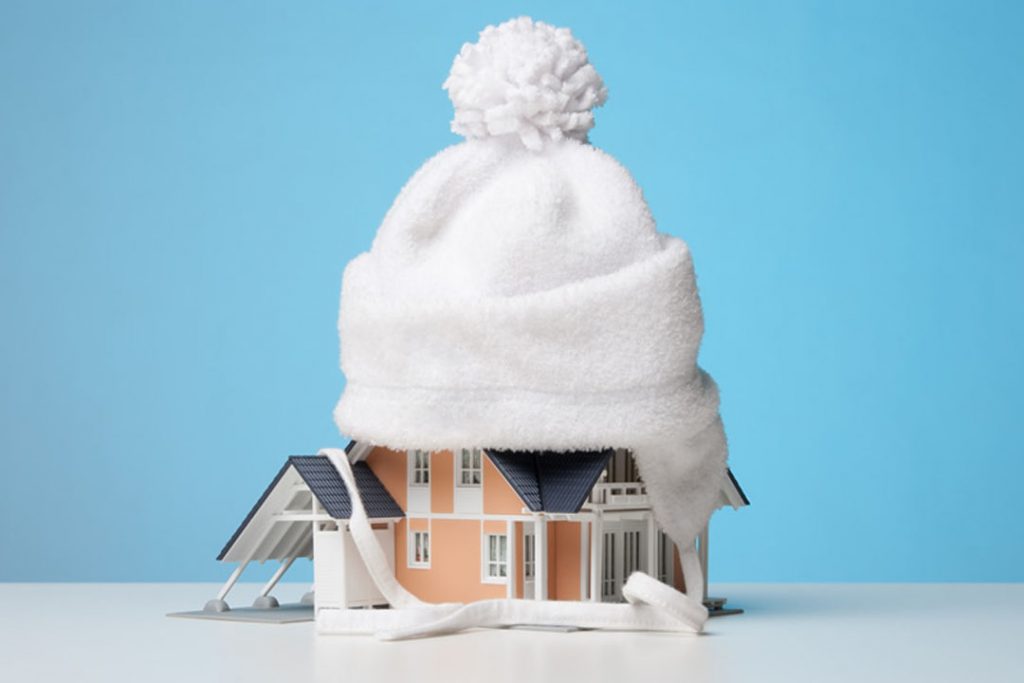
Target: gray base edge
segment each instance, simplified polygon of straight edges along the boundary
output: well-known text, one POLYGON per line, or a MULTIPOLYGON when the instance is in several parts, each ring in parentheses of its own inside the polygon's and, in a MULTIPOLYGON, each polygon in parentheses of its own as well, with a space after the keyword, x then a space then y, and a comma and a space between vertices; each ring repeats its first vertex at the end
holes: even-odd
POLYGON ((250 607, 233 608, 228 611, 220 612, 199 610, 169 613, 167 617, 222 621, 279 624, 309 622, 314 621, 314 606, 298 603, 281 605, 275 608, 265 609, 250 607))

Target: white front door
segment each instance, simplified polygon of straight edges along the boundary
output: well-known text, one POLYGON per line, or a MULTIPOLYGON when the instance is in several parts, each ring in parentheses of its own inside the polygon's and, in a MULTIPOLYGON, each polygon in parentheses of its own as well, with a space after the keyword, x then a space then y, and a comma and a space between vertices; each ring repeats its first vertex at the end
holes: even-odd
POLYGON ((609 602, 622 601, 621 586, 633 571, 646 571, 646 546, 647 542, 645 524, 640 521, 605 522, 603 536, 603 553, 601 571, 601 600, 609 602))
POLYGON ((531 599, 535 597, 535 573, 536 569, 535 554, 536 550, 535 537, 533 531, 524 531, 523 538, 523 598, 527 599, 531 599))

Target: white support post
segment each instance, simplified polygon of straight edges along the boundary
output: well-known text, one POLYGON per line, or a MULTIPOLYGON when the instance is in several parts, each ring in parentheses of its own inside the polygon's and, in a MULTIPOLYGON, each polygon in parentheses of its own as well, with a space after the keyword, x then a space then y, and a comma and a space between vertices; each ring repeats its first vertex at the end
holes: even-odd
POLYGON ((349 534, 351 533, 348 521, 338 520, 337 525, 339 533, 337 539, 340 545, 339 554, 339 564, 340 568, 343 573, 343 580, 341 584, 341 605, 346 608, 351 607, 349 603, 349 596, 352 592, 350 588, 353 578, 350 572, 348 572, 348 558, 349 534))
POLYGON ((264 586, 257 597, 262 598, 268 596, 269 594, 297 558, 297 554, 304 542, 306 537, 300 532, 285 553, 286 558, 264 586))
POLYGON ((260 548, 271 534, 271 532, 276 532, 277 524, 272 523, 268 526, 259 539, 253 546, 248 555, 231 574, 217 595, 216 602, 225 603, 227 596, 238 580, 244 570, 253 559, 260 548))
POLYGON ((231 590, 247 566, 250 560, 246 559, 245 561, 241 562, 231 574, 221 589, 217 596, 216 600, 220 601, 224 601, 231 590))
POLYGON ((535 519, 534 525, 535 529, 534 539, 535 547, 535 566, 534 597, 538 600, 546 600, 548 596, 548 551, 547 528, 547 520, 543 514, 538 514, 535 519))
MULTIPOLYGON (((311 604, 316 606, 316 555, 314 550, 312 557, 314 566, 314 580, 309 590, 303 596, 301 600, 303 604, 311 604)), ((319 522, 314 519, 310 523, 310 539, 315 549, 315 540, 319 522)), ((317 511, 317 496, 310 490, 310 510, 312 515, 315 516, 317 511)))
POLYGON ((646 571, 650 576, 658 577, 657 557, 658 539, 658 528, 652 512, 647 513, 647 514, 646 534, 647 538, 646 543, 646 558, 647 564, 646 571))
POLYGON ((516 575, 517 569, 515 547, 516 536, 515 535, 515 526, 513 520, 507 520, 506 524, 507 544, 507 586, 506 594, 508 599, 513 599, 517 597, 516 592, 516 575))
POLYGON ((283 562, 264 586, 259 593, 259 597, 266 597, 273 589, 294 562, 296 558, 295 556, 291 556, 283 562))
POLYGON ((590 584, 590 600, 593 602, 600 602, 601 598, 601 587, 603 576, 602 568, 603 554, 603 519, 599 510, 595 515, 594 520, 591 526, 591 551, 590 584))

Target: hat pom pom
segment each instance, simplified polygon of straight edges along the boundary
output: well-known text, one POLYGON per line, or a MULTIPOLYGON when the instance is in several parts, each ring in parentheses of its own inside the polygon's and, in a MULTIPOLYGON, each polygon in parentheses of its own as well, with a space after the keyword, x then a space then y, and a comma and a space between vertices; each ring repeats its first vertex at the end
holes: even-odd
POLYGON ((586 141, 587 133, 594 125, 591 109, 605 103, 607 91, 601 78, 589 62, 584 46, 565 28, 557 28, 524 16, 483 30, 477 43, 465 44, 454 60, 449 76, 444 85, 455 108, 451 130, 470 139, 516 134, 526 147, 535 151, 541 150, 547 141, 568 138, 586 141))

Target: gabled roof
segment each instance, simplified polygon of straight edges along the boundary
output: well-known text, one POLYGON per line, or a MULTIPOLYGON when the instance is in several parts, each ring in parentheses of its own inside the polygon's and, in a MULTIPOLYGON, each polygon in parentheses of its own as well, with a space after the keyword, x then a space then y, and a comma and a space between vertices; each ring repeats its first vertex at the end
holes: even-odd
MULTIPOLYGON (((326 456, 291 456, 288 463, 294 466, 307 485, 330 516, 336 519, 349 519, 352 511, 351 501, 346 488, 337 471, 326 456)), ((392 518, 401 517, 405 514, 364 460, 351 465, 358 490, 368 517, 373 518, 392 518)))
MULTIPOLYGON (((294 470, 331 517, 337 519, 348 519, 351 515, 351 502, 344 484, 334 467, 326 456, 290 456, 220 552, 217 559, 223 559, 242 535, 290 469, 294 470)), ((357 487, 369 518, 403 518, 404 513, 380 481, 365 462, 357 462, 352 465, 357 487)))
POLYGON ((487 455, 530 510, 537 512, 572 513, 578 512, 590 493, 614 451, 609 449, 601 451, 552 452, 548 451, 504 451, 486 450, 487 455))

